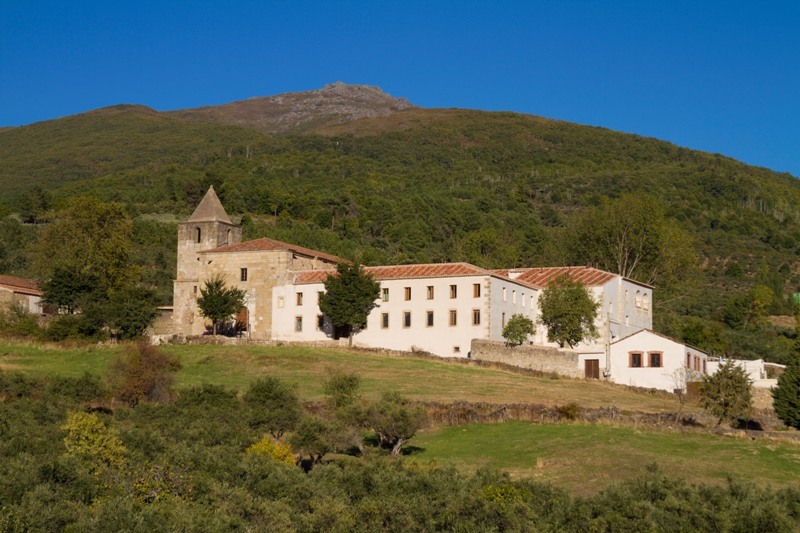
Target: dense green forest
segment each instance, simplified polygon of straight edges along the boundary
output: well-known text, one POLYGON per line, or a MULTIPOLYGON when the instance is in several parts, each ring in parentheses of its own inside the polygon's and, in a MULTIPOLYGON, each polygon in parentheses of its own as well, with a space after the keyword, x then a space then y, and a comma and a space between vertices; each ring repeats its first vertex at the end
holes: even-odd
POLYGON ((0 186, 6 193, 0 202, 0 273, 36 276, 27 254, 50 210, 63 207, 74 197, 85 195, 122 203, 134 221, 134 261, 143 267, 144 278, 158 289, 162 303, 169 303, 175 260, 175 220, 186 217, 213 183, 229 213, 242 219, 245 237, 270 236, 372 264, 466 261, 485 267, 538 266, 584 263, 593 259, 576 256, 567 236, 574 221, 587 209, 630 193, 651 195, 663 205, 666 216, 692 237, 697 268, 687 269, 676 286, 656 288, 656 329, 717 353, 784 360, 791 349, 793 331, 771 326, 765 319, 768 314, 795 314, 789 298, 800 286, 797 258, 800 247, 800 185, 794 177, 746 165, 719 155, 690 150, 658 140, 525 115, 461 110, 405 110, 389 116, 356 121, 315 134, 273 136, 237 127, 187 122, 138 106, 120 106, 0 132, 0 186), (764 286, 771 292, 766 302, 756 296, 764 286))
POLYGON ((81 378, 33 378, 20 373, 0 372, 0 530, 5 531, 279 531, 770 531, 796 531, 800 518, 800 491, 795 487, 768 489, 732 479, 724 486, 694 484, 668 476, 654 465, 642 470, 640 478, 614 484, 593 496, 579 499, 547 482, 530 479, 513 480, 506 474, 485 468, 469 474, 450 466, 414 464, 376 452, 360 457, 345 455, 304 468, 259 451, 265 430, 255 416, 269 412, 250 408, 247 401, 253 387, 242 397, 220 386, 205 385, 183 390, 175 403, 141 403, 131 408, 109 403, 106 382, 88 374, 81 378))

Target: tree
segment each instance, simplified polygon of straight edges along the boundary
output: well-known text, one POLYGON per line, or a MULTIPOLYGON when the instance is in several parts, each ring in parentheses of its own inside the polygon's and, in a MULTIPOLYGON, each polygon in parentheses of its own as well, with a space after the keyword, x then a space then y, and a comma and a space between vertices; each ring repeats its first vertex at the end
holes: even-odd
POLYGON ((521 314, 516 314, 512 316, 503 329, 502 335, 510 346, 514 346, 519 345, 527 341, 528 336, 535 333, 535 325, 531 319, 521 314))
POLYGON ((320 297, 319 304, 320 309, 331 321, 334 327, 344 329, 348 332, 349 343, 352 347, 353 336, 366 326, 367 317, 372 309, 377 306, 376 301, 380 294, 380 283, 376 281, 358 264, 352 264, 338 263, 336 274, 329 275, 324 283, 325 291, 320 297))
POLYGON ((382 399, 370 406, 365 420, 369 427, 374 430, 379 440, 379 447, 390 450, 391 457, 399 454, 402 446, 415 435, 417 431, 427 424, 427 413, 421 406, 411 406, 409 402, 398 393, 394 392, 383 393, 382 399))
POLYGON ((795 354, 786 367, 783 372, 778 378, 777 386, 772 391, 774 409, 782 422, 787 425, 796 429, 800 429, 800 355, 795 354))
POLYGON ((250 386, 244 397, 245 404, 250 408, 250 424, 254 427, 262 427, 276 439, 280 439, 284 432, 294 430, 301 416, 302 411, 299 399, 293 388, 275 377, 267 377, 258 380, 250 386))
POLYGON ((733 360, 729 359, 719 366, 716 374, 704 376, 699 392, 702 406, 718 418, 718 425, 724 421, 733 422, 746 415, 751 406, 751 396, 750 381, 744 369, 736 365, 733 360))
POLYGON ((225 283, 225 279, 222 274, 218 274, 212 278, 207 280, 200 289, 201 295, 197 300, 197 304, 203 316, 212 320, 213 328, 213 334, 216 335, 218 324, 227 322, 234 317, 239 310, 244 305, 245 291, 234 287, 227 287, 225 283))
POLYGON ((696 264, 696 258, 691 237, 673 221, 667 218, 664 203, 651 196, 640 194, 626 194, 617 199, 604 201, 600 206, 587 209, 570 227, 568 242, 574 259, 581 262, 592 261, 601 268, 650 284, 658 283, 663 287, 677 280, 686 278, 686 272, 696 264))
POLYGON ((140 284, 129 284, 120 289, 113 292, 106 308, 106 322, 113 328, 116 337, 124 340, 135 339, 142 336, 147 328, 152 324, 158 314, 155 291, 140 284))
POLYGON ((57 307, 61 310, 71 314, 88 301, 97 299, 96 293, 99 288, 98 279, 94 275, 71 268, 61 267, 56 267, 51 277, 42 284, 43 302, 57 307))
POLYGON ((566 343, 571 347, 584 340, 589 340, 597 337, 597 329, 595 323, 599 306, 582 283, 575 281, 567 275, 562 275, 553 280, 543 291, 539 299, 540 316, 539 321, 547 327, 549 341, 558 343, 562 349, 566 343))

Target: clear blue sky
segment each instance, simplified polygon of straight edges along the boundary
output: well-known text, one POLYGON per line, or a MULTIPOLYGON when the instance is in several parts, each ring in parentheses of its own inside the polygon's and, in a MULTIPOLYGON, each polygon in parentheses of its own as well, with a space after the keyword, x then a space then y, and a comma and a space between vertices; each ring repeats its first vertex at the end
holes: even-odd
POLYGON ((417 105, 517 111, 665 139, 682 146, 725 154, 748 163, 800 175, 800 2, 710 1, 471 1, 349 2, 297 0, 274 1, 66 1, 5 0, 0 15, 0 125, 21 125, 120 103, 137 103, 164 110, 225 103, 250 97, 313 89, 335 81, 376 85, 417 105))

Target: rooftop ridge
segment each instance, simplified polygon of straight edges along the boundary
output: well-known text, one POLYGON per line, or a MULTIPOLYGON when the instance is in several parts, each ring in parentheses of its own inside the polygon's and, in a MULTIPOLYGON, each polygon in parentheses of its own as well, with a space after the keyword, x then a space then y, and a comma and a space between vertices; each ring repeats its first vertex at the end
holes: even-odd
POLYGON ((187 222, 221 222, 229 224, 233 224, 221 203, 214 189, 213 185, 211 185, 201 201, 190 217, 188 218, 187 222))

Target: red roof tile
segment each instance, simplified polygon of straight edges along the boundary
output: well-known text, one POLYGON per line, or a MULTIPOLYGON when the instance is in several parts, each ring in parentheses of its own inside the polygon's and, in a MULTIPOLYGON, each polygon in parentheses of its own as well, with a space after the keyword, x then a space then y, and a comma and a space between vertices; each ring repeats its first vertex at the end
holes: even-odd
POLYGON ((38 281, 30 279, 4 275, 0 275, 0 286, 18 293, 27 294, 41 297, 42 293, 39 289, 39 285, 38 281))
POLYGON ((239 252, 262 251, 287 251, 309 257, 322 259, 333 263, 348 262, 344 259, 333 255, 288 243, 264 237, 259 239, 234 244, 224 245, 213 249, 200 252, 201 253, 226 253, 239 252))
POLYGON ((554 279, 561 275, 566 274, 572 279, 588 286, 601 286, 617 276, 616 274, 597 269, 592 267, 578 266, 571 267, 519 268, 521 269, 496 270, 492 271, 493 273, 519 281, 525 282, 536 288, 544 288, 554 279))
MULTIPOLYGON (((489 275, 488 271, 467 263, 441 263, 439 264, 420 264, 385 266, 364 267, 364 270, 378 280, 409 279, 474 276, 489 275)), ((302 284, 323 283, 332 270, 315 270, 313 271, 300 271, 295 274, 294 284, 302 284)))

